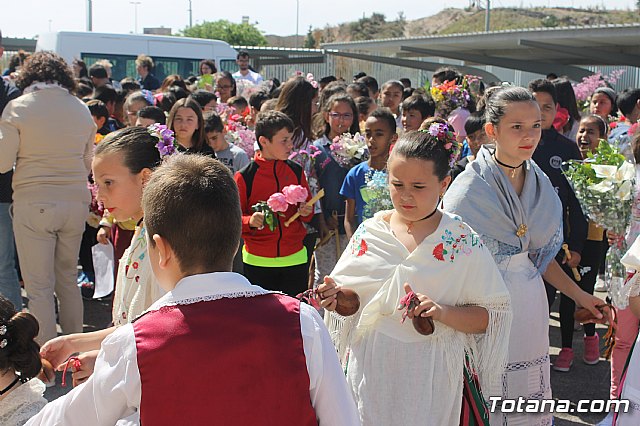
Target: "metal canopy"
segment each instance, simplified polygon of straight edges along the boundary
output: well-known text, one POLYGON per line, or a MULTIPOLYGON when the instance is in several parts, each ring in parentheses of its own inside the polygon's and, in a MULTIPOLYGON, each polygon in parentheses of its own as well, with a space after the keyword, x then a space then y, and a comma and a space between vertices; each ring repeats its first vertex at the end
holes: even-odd
POLYGON ((457 53, 453 52, 419 48, 405 46, 401 46, 401 50, 415 53, 419 53, 428 56, 438 56, 481 64, 492 65, 510 69, 515 69, 542 74, 547 74, 552 66, 555 72, 565 75, 574 80, 579 80, 593 73, 583 68, 565 65, 551 64, 529 61, 488 56, 470 53, 457 53))
POLYGON ((640 62, 640 23, 631 24, 556 28, 539 28, 460 34, 333 43, 326 43, 321 46, 328 49, 399 58, 407 58, 442 57, 480 64, 497 66, 546 74, 550 70, 571 76, 578 79, 591 73, 576 66, 597 65, 629 65, 638 66, 640 62))
POLYGON ((497 76, 482 69, 467 66, 463 66, 438 62, 412 60, 408 59, 370 55, 332 50, 327 50, 326 54, 331 55, 388 64, 415 69, 420 69, 430 71, 434 71, 441 67, 449 65, 454 66, 463 73, 480 76, 486 81, 493 82, 500 82, 501 80, 497 76))
POLYGON ((615 50, 615 48, 601 48, 591 47, 588 49, 579 49, 553 44, 522 39, 518 41, 520 45, 536 48, 541 50, 557 52, 583 58, 591 58, 596 55, 604 62, 611 65, 627 65, 640 67, 640 55, 635 55, 620 53, 615 50))

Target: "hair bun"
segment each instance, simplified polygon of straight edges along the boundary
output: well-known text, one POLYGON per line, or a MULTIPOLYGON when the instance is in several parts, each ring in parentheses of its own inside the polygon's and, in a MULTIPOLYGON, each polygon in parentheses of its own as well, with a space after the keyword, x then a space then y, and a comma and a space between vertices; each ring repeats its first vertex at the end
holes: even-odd
POLYGON ((8 353, 7 360, 10 366, 21 374, 21 379, 24 381, 36 376, 42 368, 39 351, 40 347, 34 340, 39 331, 39 324, 34 316, 25 312, 18 312, 8 321, 7 328, 7 334, 8 343, 5 349, 8 353))

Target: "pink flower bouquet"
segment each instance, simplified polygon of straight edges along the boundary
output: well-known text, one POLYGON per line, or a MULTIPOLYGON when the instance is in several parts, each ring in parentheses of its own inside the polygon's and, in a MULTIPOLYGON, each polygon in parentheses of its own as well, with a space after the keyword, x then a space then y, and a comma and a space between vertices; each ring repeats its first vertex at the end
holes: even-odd
POLYGON ((274 231, 278 225, 278 221, 276 215, 283 216, 285 215, 283 213, 287 211, 290 205, 296 205, 305 202, 308 195, 307 189, 299 185, 290 185, 283 188, 282 192, 277 192, 271 195, 266 202, 262 200, 251 207, 254 212, 261 212, 265 214, 264 223, 269 227, 270 231, 274 231))

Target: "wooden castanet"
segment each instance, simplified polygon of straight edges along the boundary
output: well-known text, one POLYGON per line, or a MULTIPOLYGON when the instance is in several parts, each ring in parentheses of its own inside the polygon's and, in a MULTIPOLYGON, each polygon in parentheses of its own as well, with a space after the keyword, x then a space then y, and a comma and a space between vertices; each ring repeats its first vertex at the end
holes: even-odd
POLYGON ((360 300, 358 294, 354 290, 343 288, 336 294, 337 300, 337 305, 335 310, 339 315, 347 317, 355 314, 359 310, 360 304, 360 300))

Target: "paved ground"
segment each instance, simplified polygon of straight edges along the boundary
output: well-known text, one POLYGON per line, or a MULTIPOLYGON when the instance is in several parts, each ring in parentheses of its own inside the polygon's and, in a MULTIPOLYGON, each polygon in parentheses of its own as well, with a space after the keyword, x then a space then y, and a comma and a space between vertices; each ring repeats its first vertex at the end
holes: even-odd
MULTIPOLYGON (((576 407, 577 401, 581 399, 601 399, 606 400, 608 396, 610 376, 609 363, 603 360, 595 366, 588 366, 582 362, 583 344, 582 331, 576 331, 574 343, 575 360, 571 372, 565 373, 551 372, 553 394, 555 399, 564 399, 572 401, 572 408, 576 407)), ((95 301, 85 301, 85 331, 91 331, 106 327, 110 320, 110 302, 94 300, 95 301)), ((558 414, 554 423, 559 426, 572 425, 594 425, 604 418, 606 414, 558 414)), ((560 336, 556 301, 551 317, 550 337, 551 341, 551 361, 555 359, 560 349, 560 336)), ((69 384, 66 388, 61 387, 61 373, 58 373, 56 386, 48 389, 44 396, 51 401, 70 390, 69 384)), ((598 326, 598 332, 602 338, 607 329, 603 326, 598 326)), ((67 379, 71 382, 69 372, 67 379)), ((604 293, 599 295, 604 298, 604 293)))

